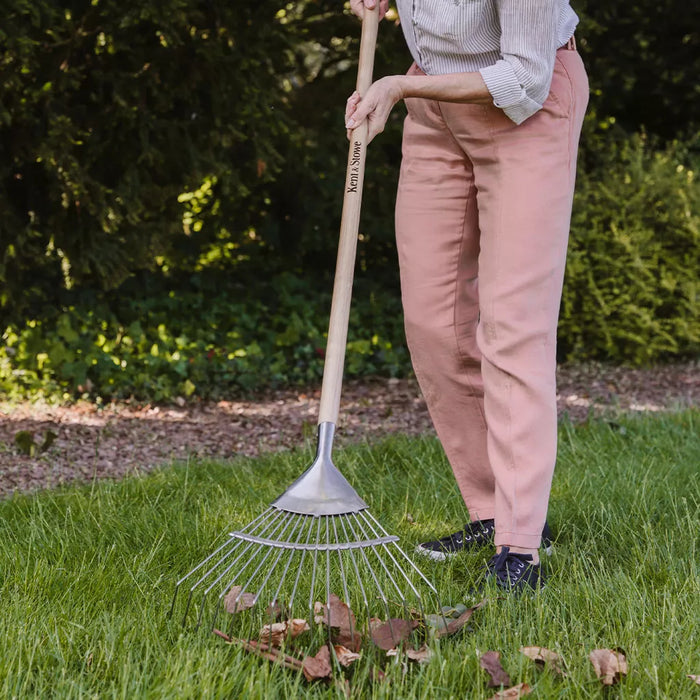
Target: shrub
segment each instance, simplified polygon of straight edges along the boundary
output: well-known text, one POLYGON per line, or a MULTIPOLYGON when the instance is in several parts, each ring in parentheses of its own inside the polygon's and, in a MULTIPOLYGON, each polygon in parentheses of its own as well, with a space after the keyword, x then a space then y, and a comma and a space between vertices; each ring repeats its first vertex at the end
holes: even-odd
MULTIPOLYGON (((58 396, 67 400, 82 397, 104 400, 131 398, 147 401, 164 401, 191 397, 219 399, 282 386, 315 386, 320 384, 330 303, 329 291, 316 294, 307 283, 288 273, 243 290, 233 283, 212 297, 195 278, 188 291, 179 290, 147 298, 111 299, 113 308, 104 299, 93 305, 86 300, 80 305, 67 307, 44 319, 5 329, 0 357, 0 391, 15 397, 43 394, 58 396)), ((348 376, 371 375, 397 376, 408 367, 404 344, 394 345, 393 338, 403 336, 397 298, 387 300, 367 288, 352 311, 346 364, 348 376)))
POLYGON ((625 139, 592 135, 597 139, 597 166, 579 172, 559 332, 562 357, 579 360, 593 358, 622 363, 646 363, 674 356, 693 355, 700 349, 700 320, 698 308, 698 272, 700 268, 700 189, 696 172, 688 167, 688 150, 677 142, 657 151, 643 134, 625 139))

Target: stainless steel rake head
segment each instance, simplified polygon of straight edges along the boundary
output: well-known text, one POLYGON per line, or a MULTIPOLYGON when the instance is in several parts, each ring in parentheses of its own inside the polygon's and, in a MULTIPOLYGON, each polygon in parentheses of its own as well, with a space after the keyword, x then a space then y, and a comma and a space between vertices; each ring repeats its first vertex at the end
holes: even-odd
POLYGON ((182 622, 184 626, 191 617, 198 627, 204 623, 214 629, 224 609, 240 618, 245 614, 263 624, 274 609, 287 611, 288 616, 314 618, 317 602, 330 605, 331 595, 339 596, 356 613, 364 612, 365 627, 371 618, 424 617, 427 612, 438 612, 440 608, 437 592, 431 583, 399 546, 397 536, 390 535, 370 513, 366 504, 334 465, 331 456, 335 425, 326 421, 319 425, 318 447, 314 462, 268 509, 242 529, 230 533, 226 542, 177 582, 170 613, 175 611, 180 588, 187 589, 187 595, 182 622), (293 613, 303 607, 309 611, 293 613))

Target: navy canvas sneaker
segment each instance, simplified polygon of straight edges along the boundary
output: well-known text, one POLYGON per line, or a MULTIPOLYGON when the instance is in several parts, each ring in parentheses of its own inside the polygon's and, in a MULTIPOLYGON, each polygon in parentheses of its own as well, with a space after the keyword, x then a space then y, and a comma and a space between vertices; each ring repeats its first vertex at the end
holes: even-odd
POLYGON ((499 588, 509 592, 520 593, 529 590, 537 591, 544 587, 544 579, 540 564, 533 564, 533 555, 511 552, 508 547, 503 547, 500 553, 493 557, 487 564, 487 574, 499 588))
MULTIPOLYGON (((436 561, 443 561, 450 557, 455 555, 462 551, 488 544, 493 542, 495 528, 493 519, 471 521, 465 525, 461 530, 439 539, 419 544, 416 549, 417 553, 427 556, 436 561)), ((550 555, 552 551, 552 533, 547 523, 545 523, 542 534, 542 547, 545 554, 550 555)))

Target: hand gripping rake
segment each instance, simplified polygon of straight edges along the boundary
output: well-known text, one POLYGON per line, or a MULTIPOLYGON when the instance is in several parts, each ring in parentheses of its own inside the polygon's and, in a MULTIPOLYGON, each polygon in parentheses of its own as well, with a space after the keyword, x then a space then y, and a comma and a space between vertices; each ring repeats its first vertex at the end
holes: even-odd
MULTIPOLYGON (((367 505, 332 462, 331 451, 339 409, 365 165, 367 121, 351 133, 338 252, 318 421, 317 455, 309 468, 257 518, 240 530, 231 532, 227 541, 177 582, 171 610, 172 615, 179 589, 187 583, 189 589, 183 621, 184 626, 196 596, 201 595, 197 614, 197 626, 209 618, 213 628, 223 605, 231 612, 249 607, 252 594, 254 609, 262 598, 270 603, 267 610, 278 608, 293 612, 295 600, 306 600, 313 617, 315 601, 325 601, 330 607, 331 593, 340 596, 354 611, 366 610, 368 623, 371 616, 386 618, 410 615, 409 610, 423 612, 424 604, 421 589, 429 593, 439 611, 438 592, 397 544, 398 537, 389 534, 369 512, 367 505), (401 610, 392 613, 394 604, 401 610)), ((362 96, 370 86, 378 23, 378 10, 364 11, 357 83, 357 90, 362 96)))

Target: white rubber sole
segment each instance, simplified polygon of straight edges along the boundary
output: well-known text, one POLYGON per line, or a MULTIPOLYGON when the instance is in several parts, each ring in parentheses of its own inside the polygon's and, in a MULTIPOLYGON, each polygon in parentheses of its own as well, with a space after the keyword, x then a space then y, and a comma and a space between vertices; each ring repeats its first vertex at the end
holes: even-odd
MULTIPOLYGON (((416 553, 429 558, 435 561, 439 561, 441 562, 458 555, 461 552, 439 552, 425 548, 421 545, 417 545, 415 549, 416 553)), ((543 549, 543 553, 547 556, 551 556, 553 553, 553 545, 551 544, 543 549)))

